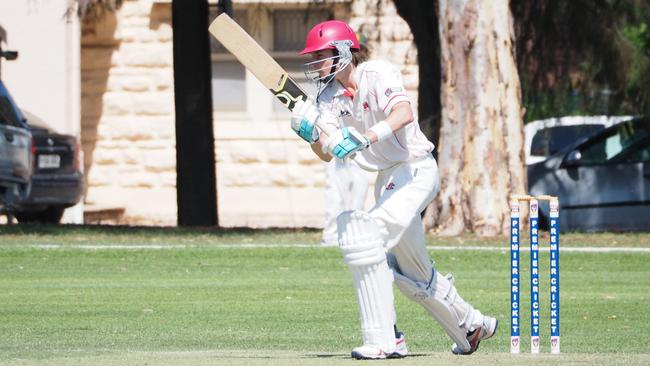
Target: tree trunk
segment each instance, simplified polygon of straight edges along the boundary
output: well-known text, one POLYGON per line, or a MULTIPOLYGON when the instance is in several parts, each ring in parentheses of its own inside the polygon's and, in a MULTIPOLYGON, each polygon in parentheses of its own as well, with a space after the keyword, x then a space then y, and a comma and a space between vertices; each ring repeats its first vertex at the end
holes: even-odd
POLYGON ((418 98, 418 120, 421 128, 425 134, 436 146, 439 142, 440 122, 440 87, 441 79, 439 47, 438 20, 436 14, 437 0, 393 0, 398 13, 408 24, 413 35, 418 54, 417 58, 419 75, 418 98))
POLYGON ((208 0, 172 0, 172 9, 174 73, 176 153, 178 226, 218 226, 217 200, 214 143, 212 111, 211 66, 208 26, 208 0))
MULTIPOLYGON (((82 20, 89 21, 96 21, 100 19, 108 13, 114 12, 121 7, 123 0, 77 0, 77 13, 82 20)), ((68 9, 68 13, 72 11, 75 2, 71 2, 70 8, 68 9)))
POLYGON ((521 97, 520 85, 514 57, 514 42, 513 21, 507 0, 439 0, 439 13, 442 74, 442 121, 438 160, 440 168, 441 188, 439 196, 429 207, 424 222, 431 224, 440 235, 456 235, 468 230, 482 236, 494 236, 508 231, 508 196, 513 193, 524 193, 526 189, 526 179, 524 166, 521 97))

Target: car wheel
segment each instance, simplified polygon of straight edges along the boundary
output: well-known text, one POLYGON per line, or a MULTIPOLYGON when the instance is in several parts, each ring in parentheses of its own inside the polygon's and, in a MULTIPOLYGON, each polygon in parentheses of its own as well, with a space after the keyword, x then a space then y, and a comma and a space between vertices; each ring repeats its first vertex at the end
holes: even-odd
POLYGON ((48 206, 44 211, 32 212, 24 212, 16 213, 16 219, 21 223, 35 223, 33 222, 45 223, 58 224, 62 218, 65 208, 57 206, 48 206))

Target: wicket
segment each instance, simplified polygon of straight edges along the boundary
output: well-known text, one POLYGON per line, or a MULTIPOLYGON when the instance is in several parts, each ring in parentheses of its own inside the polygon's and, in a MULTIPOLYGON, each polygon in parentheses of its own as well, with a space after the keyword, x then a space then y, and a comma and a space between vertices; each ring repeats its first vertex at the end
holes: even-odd
POLYGON ((520 353, 520 323, 519 319, 520 301, 519 292, 520 288, 519 271, 520 257, 519 253, 520 235, 519 229, 520 221, 520 214, 519 205, 521 201, 529 202, 530 234, 530 264, 531 336, 531 353, 536 354, 540 352, 539 321, 539 269, 538 224, 539 218, 538 201, 549 201, 550 258, 550 334, 551 354, 560 354, 560 297, 559 260, 559 201, 557 197, 545 195, 536 196, 524 195, 513 195, 510 200, 511 218, 510 243, 511 255, 511 340, 510 349, 511 353, 520 353))

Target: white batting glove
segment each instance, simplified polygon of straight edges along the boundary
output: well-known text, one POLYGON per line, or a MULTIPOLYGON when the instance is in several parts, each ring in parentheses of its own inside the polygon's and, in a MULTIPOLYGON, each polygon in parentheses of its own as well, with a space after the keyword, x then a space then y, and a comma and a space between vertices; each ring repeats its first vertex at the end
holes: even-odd
POLYGON ((319 140, 319 134, 318 130, 315 126, 315 123, 320 115, 317 107, 311 99, 304 101, 302 99, 295 103, 294 109, 292 110, 291 127, 301 138, 311 144, 319 140))
POLYGON ((329 136, 327 142, 327 148, 331 155, 344 160, 347 157, 352 157, 357 152, 366 149, 370 144, 369 140, 353 127, 343 127, 336 132, 333 136, 329 136))

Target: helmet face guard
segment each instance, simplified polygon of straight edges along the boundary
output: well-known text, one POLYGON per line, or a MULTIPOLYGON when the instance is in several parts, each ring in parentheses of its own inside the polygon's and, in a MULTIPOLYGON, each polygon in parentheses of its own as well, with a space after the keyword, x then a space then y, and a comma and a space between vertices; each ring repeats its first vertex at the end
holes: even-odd
POLYGON ((317 96, 319 96, 326 87, 335 79, 336 75, 342 71, 350 65, 352 61, 352 53, 350 48, 354 44, 348 40, 330 42, 335 50, 333 56, 322 59, 309 62, 304 64, 304 72, 308 80, 311 80, 315 85, 317 89, 317 96), (326 74, 322 75, 321 74, 328 69, 322 65, 329 60, 333 60, 332 66, 331 66, 326 74))

